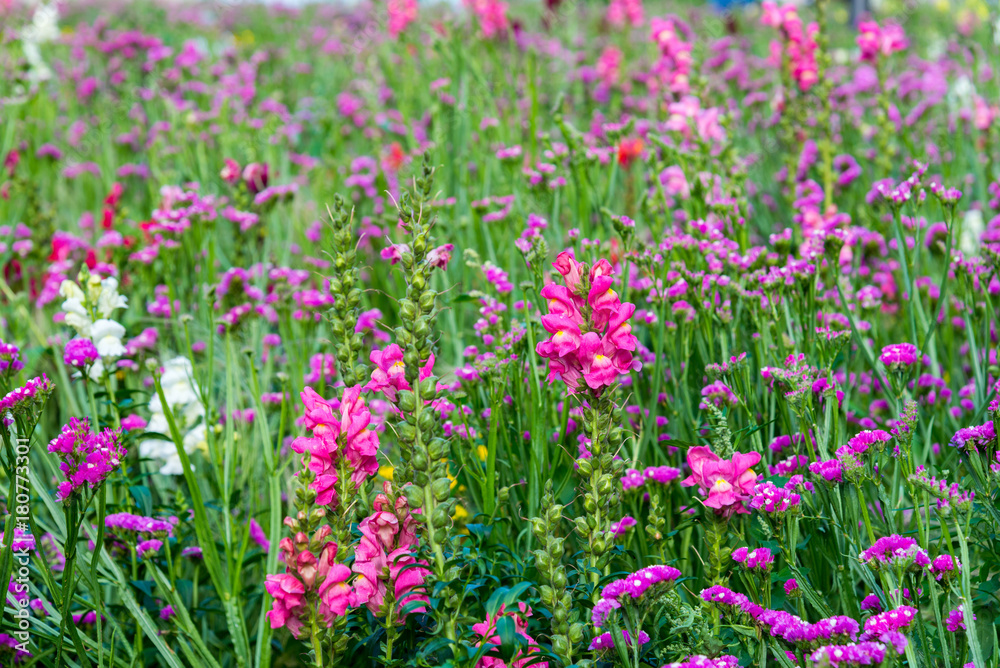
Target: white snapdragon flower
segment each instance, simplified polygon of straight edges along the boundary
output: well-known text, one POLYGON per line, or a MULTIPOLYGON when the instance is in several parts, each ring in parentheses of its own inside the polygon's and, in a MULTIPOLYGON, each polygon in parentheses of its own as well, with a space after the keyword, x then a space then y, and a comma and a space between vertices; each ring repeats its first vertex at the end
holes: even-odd
MULTIPOLYGON (((206 442, 206 426, 204 420, 204 409, 194 385, 192 364, 187 358, 178 357, 165 362, 161 382, 164 396, 173 413, 175 419, 182 430, 187 429, 183 439, 183 447, 189 454, 204 446, 206 442)), ((163 475, 183 475, 183 467, 175 445, 171 440, 157 439, 146 439, 139 444, 140 456, 144 458, 163 460, 159 473, 163 475)), ((162 403, 157 392, 151 399, 149 405, 151 417, 145 430, 168 435, 169 429, 162 403)))
POLYGON ((978 254, 980 246, 980 241, 985 228, 984 220, 982 212, 971 208, 964 216, 959 243, 959 247, 963 254, 969 257, 978 254))
POLYGON ((91 330, 91 337, 102 359, 116 359, 127 353, 122 341, 126 332, 124 326, 113 320, 103 318, 93 323, 91 330))
POLYGON ((40 45, 58 39, 59 35, 58 20, 58 10, 55 3, 39 5, 35 10, 31 24, 24 28, 21 32, 22 48, 26 59, 30 66, 29 77, 34 81, 43 81, 52 78, 52 72, 41 56, 40 45))
POLYGON ((120 308, 127 308, 128 303, 127 298, 119 294, 117 289, 119 284, 117 279, 112 277, 102 279, 100 283, 101 288, 97 300, 97 311, 105 318, 109 318, 114 311, 120 308))
POLYGON ((66 313, 65 323, 75 329, 80 336, 89 338, 92 322, 90 315, 85 306, 86 296, 81 288, 74 281, 64 280, 60 287, 60 293, 65 299, 61 308, 66 313))

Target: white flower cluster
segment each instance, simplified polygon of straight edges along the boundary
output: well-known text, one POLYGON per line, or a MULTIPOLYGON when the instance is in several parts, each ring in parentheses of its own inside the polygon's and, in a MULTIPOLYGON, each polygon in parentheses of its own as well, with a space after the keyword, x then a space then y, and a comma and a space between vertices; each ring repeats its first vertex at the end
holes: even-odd
POLYGON ((32 22, 21 31, 22 48, 26 59, 30 66, 29 77, 35 81, 43 81, 52 78, 52 71, 41 57, 39 45, 57 40, 59 36, 58 19, 58 9, 55 3, 37 5, 34 12, 32 22))
POLYGON ((96 382, 102 378, 106 363, 112 363, 127 352, 122 341, 126 333, 125 327, 111 317, 115 311, 127 307, 127 298, 118 293, 118 282, 115 277, 102 278, 93 274, 85 278, 86 291, 75 282, 70 280, 64 280, 60 287, 60 294, 65 298, 61 308, 65 314, 64 322, 75 330, 80 337, 87 338, 93 342, 101 358, 90 367, 89 377, 96 382))
MULTIPOLYGON (((164 395, 180 430, 188 430, 183 439, 184 450, 189 453, 206 445, 206 428, 204 420, 204 407, 195 388, 192 373, 192 364, 187 358, 178 357, 168 361, 164 364, 161 382, 164 395)), ((183 475, 182 463, 173 441, 160 439, 146 439, 139 444, 139 453, 143 458, 164 460, 159 472, 163 475, 183 475)), ((146 431, 169 435, 169 430, 162 403, 158 394, 154 394, 149 404, 151 415, 146 431)))

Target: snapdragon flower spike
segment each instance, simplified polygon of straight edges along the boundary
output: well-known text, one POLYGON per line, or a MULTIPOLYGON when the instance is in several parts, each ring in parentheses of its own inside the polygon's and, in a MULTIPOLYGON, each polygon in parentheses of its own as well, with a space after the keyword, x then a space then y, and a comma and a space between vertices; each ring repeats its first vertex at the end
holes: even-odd
POLYGON ((296 639, 304 636, 303 629, 308 633, 311 614, 314 609, 320 621, 327 629, 333 624, 335 617, 345 615, 348 608, 357 606, 357 597, 352 587, 346 583, 352 572, 346 565, 335 562, 338 549, 336 543, 328 539, 333 530, 326 524, 315 533, 312 542, 302 531, 293 538, 287 536, 280 541, 281 558, 286 567, 286 573, 267 575, 265 589, 273 597, 272 608, 267 614, 272 629, 286 627, 296 639), (311 544, 321 546, 316 555, 310 548, 311 544))
POLYGON ((554 266, 563 277, 564 285, 548 284, 540 291, 548 307, 548 313, 542 317, 542 325, 551 336, 537 344, 536 353, 549 360, 549 382, 564 380, 571 394, 582 391, 585 387, 596 394, 614 383, 619 376, 641 368, 641 361, 632 358, 639 342, 632 333, 629 321, 635 310, 634 304, 622 303, 614 290, 611 264, 602 259, 591 268, 575 260, 570 252, 564 251, 558 256, 554 266))
POLYGON ((305 408, 305 427, 313 432, 311 436, 297 437, 291 445, 294 452, 309 455, 308 467, 316 476, 311 486, 317 493, 315 504, 322 506, 335 505, 339 502, 335 486, 338 481, 338 464, 344 461, 351 473, 351 479, 357 490, 365 479, 375 474, 379 470, 376 455, 379 445, 378 433, 368 428, 371 422, 371 414, 361 397, 361 386, 354 386, 345 389, 339 404, 335 406, 323 398, 311 388, 305 388, 300 395, 305 408))
POLYGON ((411 513, 405 495, 393 495, 392 484, 385 481, 382 492, 377 495, 373 503, 374 512, 359 523, 361 539, 355 550, 355 560, 351 569, 359 575, 354 584, 358 605, 365 605, 376 616, 384 616, 387 593, 400 611, 409 605, 408 612, 421 612, 426 609, 423 605, 409 607, 411 603, 426 603, 430 600, 423 591, 423 585, 430 573, 425 561, 416 559, 415 553, 418 549, 417 524, 411 513))
MULTIPOLYGON (((372 372, 370 381, 364 387, 365 391, 382 392, 388 401, 395 402, 399 391, 407 391, 412 389, 405 377, 405 363, 403 359, 403 351, 397 344, 393 343, 380 350, 373 350, 370 354, 370 360, 375 367, 372 372)), ((435 358, 432 352, 425 365, 420 370, 419 377, 421 382, 432 375, 435 358)))
POLYGON ((97 490, 111 474, 119 468, 127 453, 122 443, 122 434, 120 430, 106 429, 98 434, 91 434, 89 420, 83 419, 71 418, 70 422, 63 427, 61 433, 50 442, 48 449, 59 457, 61 461, 60 468, 65 478, 58 486, 58 499, 63 502, 68 502, 74 494, 86 487, 93 491, 97 490))
POLYGON ((919 547, 915 539, 894 534, 889 536, 880 538, 868 549, 860 553, 860 560, 874 570, 887 567, 902 571, 911 571, 918 572, 927 568, 931 563, 929 557, 925 551, 919 547))

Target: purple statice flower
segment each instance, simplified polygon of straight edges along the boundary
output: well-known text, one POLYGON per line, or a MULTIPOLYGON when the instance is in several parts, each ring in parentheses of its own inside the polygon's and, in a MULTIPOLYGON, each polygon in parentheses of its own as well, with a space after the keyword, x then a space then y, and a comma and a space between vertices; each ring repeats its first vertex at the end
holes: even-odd
POLYGON ((903 606, 874 615, 865 621, 865 639, 879 638, 889 632, 898 632, 902 629, 908 628, 918 615, 917 609, 911 606, 903 606))
POLYGON ((619 538, 625 534, 630 529, 636 526, 637 522, 632 516, 625 516, 620 520, 612 524, 608 529, 614 538, 619 538))
POLYGON ((738 668, 739 664, 739 659, 731 655, 724 655, 713 659, 702 655, 691 655, 681 662, 674 662, 666 664, 661 668, 738 668))
POLYGON ((915 539, 894 534, 889 536, 880 538, 869 548, 859 554, 860 560, 874 570, 884 567, 891 567, 897 570, 910 570, 918 572, 930 566, 930 560, 926 552, 920 548, 915 539))
POLYGON ((859 623, 852 618, 845 616, 833 616, 808 625, 805 631, 805 641, 810 643, 821 644, 816 641, 831 641, 835 643, 844 643, 856 640, 860 629, 859 623))
POLYGON ((647 467, 643 473, 643 477, 647 480, 656 482, 660 484, 666 485, 680 477, 681 472, 678 468, 666 466, 661 466, 657 467, 647 467))
POLYGON ((150 539, 139 542, 136 547, 136 552, 140 559, 145 559, 154 556, 163 547, 163 542, 158 539, 150 539))
POLYGON ((965 450, 969 452, 978 452, 980 447, 987 449, 996 441, 996 434, 994 425, 992 419, 979 426, 967 427, 959 429, 954 435, 949 443, 950 446, 965 450))
MULTIPOLYGON (((862 454, 874 447, 877 451, 881 451, 885 448, 887 443, 893 438, 889 433, 883 430, 865 430, 850 439, 845 447, 849 448, 849 453, 857 456, 862 454)), ((837 451, 838 456, 841 456, 841 450, 839 447, 837 451)))
MULTIPOLYGON (((27 551, 34 551, 36 548, 36 542, 34 536, 19 528, 14 528, 14 536, 12 540, 12 549, 14 552, 27 551)), ((4 532, 0 532, 0 544, 3 544, 4 532)))
POLYGON ((0 633, 0 656, 13 656, 12 660, 15 665, 20 663, 25 660, 31 658, 32 654, 21 647, 26 646, 19 640, 5 633, 0 633))
POLYGON ((801 505, 801 499, 800 495, 778 487, 768 481, 755 485, 752 498, 749 503, 750 508, 769 514, 776 513, 785 513, 801 505))
POLYGON ((100 357, 97 348, 91 340, 87 338, 75 338, 67 343, 64 352, 64 363, 69 366, 82 370, 90 366, 100 357))
POLYGON ((0 374, 12 375, 23 369, 24 365, 20 358, 20 350, 18 346, 0 340, 0 374))
POLYGON ((928 571, 939 581, 956 574, 961 568, 961 563, 953 558, 950 554, 942 554, 934 559, 928 571))
POLYGON ((489 262, 482 264, 482 268, 487 280, 493 285, 500 294, 506 294, 512 292, 514 287, 509 280, 508 273, 503 271, 498 267, 489 262))
POLYGON ((621 480, 623 491, 628 491, 640 488, 644 485, 645 479, 642 473, 635 469, 628 468, 621 480))
POLYGON ((50 442, 48 449, 61 459, 60 469, 66 479, 58 485, 58 499, 66 503, 77 492, 85 487, 93 491, 99 488, 109 476, 119 468, 127 453, 122 443, 122 434, 120 430, 106 429, 98 434, 91 433, 89 421, 85 418, 81 419, 71 418, 70 422, 63 427, 59 435, 50 442))
POLYGON ((845 668, 853 666, 874 666, 881 665, 888 655, 886 646, 878 642, 861 642, 856 644, 842 645, 829 645, 818 648, 808 656, 813 665, 819 665, 830 666, 834 668, 845 668))
POLYGON ((896 343, 884 347, 879 358, 882 363, 892 372, 903 372, 907 370, 918 361, 918 349, 914 344, 908 343, 896 343))
POLYGON ((269 551, 270 547, 270 541, 259 523, 253 518, 251 518, 249 524, 249 531, 250 537, 265 553, 269 551))
POLYGON ((750 552, 747 547, 740 547, 733 551, 732 556, 733 560, 743 565, 746 569, 751 570, 769 571, 774 561, 774 557, 769 549, 762 547, 750 552))
POLYGON ((881 602, 876 594, 868 594, 862 601, 861 606, 861 610, 870 610, 876 612, 880 612, 883 610, 881 602))
POLYGON ((797 579, 791 578, 784 583, 784 590, 787 596, 791 596, 800 589, 796 580, 797 579))
POLYGON ((22 386, 11 391, 0 400, 0 415, 7 426, 13 424, 16 416, 23 415, 34 416, 40 410, 55 387, 49 380, 45 374, 41 376, 30 379, 22 386))
MULTIPOLYGON (((947 629, 951 632, 966 631, 967 629, 964 614, 964 607, 961 603, 956 609, 950 611, 945 621, 947 629)), ((972 614, 972 620, 976 620, 976 616, 972 614)))
POLYGON ((106 528, 110 531, 120 533, 150 534, 163 537, 173 535, 173 523, 165 519, 146 517, 123 512, 109 515, 105 519, 106 528))
POLYGON ((793 455, 772 466, 768 466, 769 473, 773 476, 787 476, 792 474, 799 469, 808 465, 809 461, 808 457, 804 455, 793 455))
POLYGON ((190 546, 182 549, 181 554, 182 557, 186 557, 194 559, 202 559, 202 548, 198 546, 190 546))
POLYGON ((122 418, 121 423, 121 427, 123 431, 144 430, 148 423, 146 419, 136 413, 122 418))
POLYGON ((160 619, 165 621, 171 619, 175 614, 175 609, 170 605, 166 605, 160 610, 159 615, 160 619))
POLYGON ((701 391, 702 400, 698 407, 704 410, 710 405, 714 406, 719 409, 730 408, 734 407, 740 402, 731 389, 721 381, 718 380, 703 387, 701 391))
POLYGON ((622 579, 616 580, 606 585, 601 592, 601 598, 613 598, 621 601, 626 595, 632 599, 639 599, 650 588, 660 584, 672 584, 680 577, 681 572, 673 567, 662 565, 654 565, 639 570, 622 579))
POLYGON ((809 468, 810 472, 828 482, 833 483, 838 483, 843 482, 843 474, 841 462, 837 459, 810 463, 809 468))
MULTIPOLYGON (((592 651, 600 651, 614 648, 614 640, 611 632, 605 632, 595 637, 588 648, 592 651)), ((638 631, 638 641, 640 646, 649 642, 650 638, 643 630, 638 631)), ((627 646, 632 646, 632 638, 626 630, 622 629, 621 632, 627 646)))

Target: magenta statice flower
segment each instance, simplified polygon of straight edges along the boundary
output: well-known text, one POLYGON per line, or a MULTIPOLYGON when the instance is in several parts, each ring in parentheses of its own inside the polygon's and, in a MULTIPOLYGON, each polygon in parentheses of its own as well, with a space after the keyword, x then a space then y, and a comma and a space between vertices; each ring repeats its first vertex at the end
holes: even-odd
POLYGON ((41 409, 55 388, 44 373, 42 376, 33 378, 27 381, 23 386, 16 388, 0 399, 0 414, 5 425, 13 424, 17 416, 27 416, 33 419, 41 409))
POLYGON ((637 521, 632 516, 625 516, 620 520, 611 524, 609 528, 609 531, 613 537, 618 538, 626 534, 629 530, 637 525, 637 521))
POLYGON ((942 554, 935 558, 931 564, 929 571, 934 578, 939 581, 957 575, 961 568, 961 563, 953 558, 950 554, 942 554))
POLYGON ((857 666, 877 666, 882 664, 889 655, 887 646, 881 643, 869 641, 846 645, 829 645, 818 648, 808 656, 813 665, 821 666, 830 666, 834 668, 847 668, 857 666))
POLYGON ((769 571, 774 561, 774 557, 769 548, 762 547, 750 552, 747 547, 740 547, 732 552, 732 559, 738 563, 742 564, 746 569, 751 570, 769 571))
POLYGON ((878 638, 889 632, 898 632, 909 627, 919 614, 916 608, 904 605, 897 608, 874 615, 865 621, 864 631, 867 638, 878 638))
MULTIPOLYGON (((606 632, 594 637, 588 648, 593 651, 600 651, 614 649, 615 642, 611 632, 606 632)), ((640 629, 637 635, 639 646, 644 645, 650 641, 649 635, 640 629)), ((626 646, 631 647, 633 643, 633 639, 627 630, 622 629, 621 633, 626 646)))
POLYGON ((703 655, 692 655, 687 657, 684 661, 668 663, 660 668, 737 668, 739 665, 739 660, 736 656, 728 655, 724 655, 714 658, 710 658, 703 655))
POLYGON ((155 556, 163 546, 163 541, 154 538, 139 542, 136 546, 136 553, 140 559, 146 559, 155 556))
MULTIPOLYGON (((950 611, 945 621, 947 629, 951 632, 966 631, 967 629, 965 621, 965 616, 964 605, 960 604, 957 608, 950 611)), ((970 619, 975 620, 976 616, 973 614, 970 619)))
POLYGON ((16 373, 24 368, 23 362, 20 358, 20 347, 0 340, 0 374, 11 375, 16 373))
POLYGON ((250 537, 264 552, 268 552, 270 548, 270 541, 261 525, 252 517, 249 522, 249 533, 250 537))
POLYGON ((91 433, 89 421, 85 419, 71 418, 70 422, 64 426, 60 434, 50 442, 48 449, 57 455, 61 461, 60 468, 65 478, 58 486, 58 497, 61 502, 67 502, 77 493, 85 488, 93 492, 99 488, 111 474, 119 469, 127 453, 122 443, 122 431, 107 429, 98 434, 91 433))
POLYGON ((980 448, 989 449, 993 446, 997 438, 993 421, 989 420, 981 425, 962 428, 956 431, 948 445, 971 452, 978 452, 980 448))
POLYGON ((900 572, 909 570, 918 572, 927 568, 931 563, 927 553, 921 549, 915 539, 894 534, 889 536, 880 538, 869 548, 859 554, 860 560, 874 570, 889 567, 900 572))
POLYGON ((906 370, 918 362, 918 351, 916 345, 909 343, 898 343, 889 345, 884 347, 879 358, 882 363, 892 372, 901 372, 906 370))
POLYGON ((786 596, 790 597, 799 591, 799 586, 795 578, 791 578, 785 582, 783 586, 786 596))
POLYGON ((770 514, 786 513, 801 505, 801 496, 786 489, 780 488, 769 482, 755 484, 753 495, 748 504, 751 509, 770 514))
POLYGON ((117 534, 148 534, 158 538, 162 538, 173 535, 174 524, 166 519, 147 517, 123 512, 109 515, 105 517, 105 525, 108 530, 117 534))
POLYGON ((703 387, 701 391, 702 401, 698 407, 705 410, 709 404, 719 409, 730 408, 734 407, 740 402, 731 389, 721 381, 717 380, 703 387))

